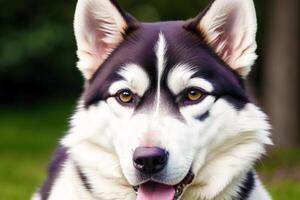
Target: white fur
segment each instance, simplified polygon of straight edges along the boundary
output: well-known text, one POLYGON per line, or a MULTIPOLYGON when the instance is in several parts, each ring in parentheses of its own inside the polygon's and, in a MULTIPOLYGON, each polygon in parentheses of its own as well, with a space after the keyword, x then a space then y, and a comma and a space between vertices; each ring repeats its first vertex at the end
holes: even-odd
POLYGON ((216 98, 212 96, 208 96, 204 98, 201 103, 182 107, 180 110, 183 116, 188 117, 193 117, 195 118, 200 116, 204 114, 213 106, 215 99, 216 98))
POLYGON ((223 199, 234 193, 237 186, 245 173, 252 169, 254 163, 264 152, 264 144, 271 144, 268 131, 269 127, 265 116, 256 106, 249 104, 239 112, 223 99, 213 104, 214 99, 209 97, 199 104, 182 108, 181 111, 186 121, 184 124, 171 116, 169 112, 160 113, 159 120, 153 121, 152 112, 144 112, 132 117, 132 110, 119 107, 115 104, 103 102, 86 110, 81 108, 73 118, 71 133, 64 138, 63 144, 69 148, 72 160, 78 163, 91 180, 95 183, 94 195, 101 199, 109 199, 107 194, 115 192, 114 186, 134 199, 134 195, 131 186, 139 184, 140 179, 135 172, 132 163, 132 153, 135 148, 148 144, 164 147, 170 151, 169 165, 158 177, 163 174, 167 177, 162 181, 167 184, 176 184, 184 177, 191 166, 197 175, 192 185, 185 192, 182 199, 223 199), (209 118, 203 122, 194 119, 195 113, 202 113, 210 109, 209 118), (102 182, 112 186, 104 188, 102 182))
POLYGON ((150 81, 148 76, 146 72, 139 66, 135 64, 128 64, 123 67, 119 73, 125 80, 118 81, 114 83, 109 87, 109 91, 110 95, 112 95, 116 94, 119 90, 128 88, 129 89, 134 93, 139 95, 141 97, 149 87, 150 85, 150 81))
POLYGON ((255 186, 253 191, 252 191, 250 195, 249 200, 256 200, 261 199, 265 200, 269 200, 273 199, 271 197, 266 191, 264 187, 258 177, 256 176, 255 186))
POLYGON ((193 78, 191 77, 195 74, 195 70, 192 69, 194 68, 186 64, 179 64, 172 69, 168 76, 168 86, 173 93, 173 94, 177 95, 178 94, 185 89, 191 87, 197 87, 201 88, 207 92, 211 92, 213 91, 213 87, 211 83, 210 83, 204 79, 200 78, 193 78))
POLYGON ((165 37, 162 32, 159 34, 159 38, 155 47, 155 51, 157 60, 157 67, 156 65, 157 71, 157 81, 158 79, 157 86, 156 103, 155 114, 154 112, 154 117, 157 116, 159 109, 160 104, 161 88, 161 78, 163 71, 165 67, 166 61, 165 55, 167 46, 166 42, 165 37))
POLYGON ((108 0, 78 0, 76 8, 74 23, 75 35, 78 49, 77 53, 79 60, 77 66, 82 72, 86 79, 90 79, 94 73, 112 51, 120 44, 123 39, 122 35, 127 27, 127 25, 124 19, 112 3, 108 0))
MULTIPOLYGON (((189 170, 189 164, 174 168, 173 166, 191 161, 196 177, 192 185, 188 187, 183 196, 182 200, 197 199, 226 199, 234 194, 239 183, 245 173, 252 169, 254 161, 264 153, 264 145, 271 143, 268 130, 270 126, 265 122, 266 117, 256 106, 249 104, 242 111, 236 111, 230 104, 223 100, 219 100, 211 109, 209 118, 203 122, 199 122, 187 113, 184 114, 187 124, 183 124, 170 116, 161 116, 159 123, 147 119, 147 114, 141 114, 131 119, 129 112, 127 118, 117 116, 110 110, 109 105, 104 102, 87 110, 79 110, 72 121, 73 127, 62 143, 69 148, 70 159, 81 167, 92 183, 94 199, 135 199, 135 195, 131 187, 132 184, 136 184, 138 180, 133 179, 136 174, 133 171, 131 158, 133 149, 140 144, 141 140, 151 139, 151 141, 168 149, 171 155, 168 170, 176 172, 176 176, 172 173, 167 176, 175 177, 165 181, 170 184, 175 184, 182 179, 187 172, 182 172, 183 169, 189 170), (152 134, 148 135, 149 128, 155 123, 155 127, 165 126, 158 129, 152 134)), ((65 182, 73 180, 72 170, 64 168, 62 175, 58 182, 62 181, 61 185, 56 183, 53 191, 67 190, 65 182)), ((263 200, 269 200, 268 195, 259 184, 255 190, 258 194, 252 194, 254 200, 257 195, 263 200)), ((83 192, 78 186, 73 186, 80 191, 77 195, 83 192)), ((78 197, 70 199, 83 199, 78 197)))
MULTIPOLYGON (((219 199, 220 193, 223 199, 224 189, 238 177, 240 177, 252 168, 255 161, 257 159, 265 152, 264 148, 265 144, 272 144, 269 138, 269 125, 266 121, 266 117, 258 108, 251 104, 248 104, 246 108, 239 112, 237 112, 225 101, 222 100, 217 102, 210 113, 212 122, 215 126, 206 129, 206 134, 202 138, 202 143, 209 143, 207 153, 205 164, 200 169, 197 177, 193 183, 197 185, 191 193, 196 194, 203 199, 219 199)), ((189 196, 189 191, 185 194, 189 196)))
POLYGON ((35 193, 31 199, 32 200, 41 200, 41 198, 40 194, 36 193, 36 195, 35 193))
POLYGON ((67 161, 64 166, 62 172, 59 177, 55 182, 55 188, 54 186, 50 192, 50 193, 48 200, 72 199, 80 199, 93 200, 92 196, 85 190, 84 191, 84 187, 80 181, 79 177, 75 170, 75 166, 69 161, 67 161))
POLYGON ((244 77, 248 74, 257 57, 255 51, 257 47, 256 41, 255 39, 257 28, 256 14, 253 0, 215 0, 215 1, 199 23, 198 27, 204 34, 208 42, 211 46, 222 58, 230 66, 244 77))

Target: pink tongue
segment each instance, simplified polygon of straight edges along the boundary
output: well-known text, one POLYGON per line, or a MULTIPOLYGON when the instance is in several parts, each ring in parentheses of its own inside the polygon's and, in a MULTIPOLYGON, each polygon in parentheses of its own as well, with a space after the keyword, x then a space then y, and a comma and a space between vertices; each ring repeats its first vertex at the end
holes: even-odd
POLYGON ((173 200, 175 195, 175 189, 171 186, 161 184, 152 182, 150 182, 141 185, 138 190, 137 200, 173 200))

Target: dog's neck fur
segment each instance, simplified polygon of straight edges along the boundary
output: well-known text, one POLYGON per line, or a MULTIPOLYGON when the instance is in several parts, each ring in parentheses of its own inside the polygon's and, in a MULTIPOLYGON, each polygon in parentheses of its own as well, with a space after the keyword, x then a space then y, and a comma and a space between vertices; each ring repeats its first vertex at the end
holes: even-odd
MULTIPOLYGON (((221 199, 242 200, 246 200, 250 198, 251 193, 254 189, 256 183, 255 176, 255 171, 251 170, 240 177, 238 181, 234 181, 233 187, 232 184, 229 190, 231 191, 225 191, 218 195, 215 199, 216 200, 221 199)), ((78 166, 77 167, 75 163, 74 164, 76 167, 76 171, 81 183, 84 187, 83 189, 87 191, 92 196, 94 196, 93 193, 92 189, 87 176, 84 175, 84 174, 78 166)), ((181 198, 181 200, 189 200, 189 197, 185 198, 181 198)), ((201 188, 198 189, 201 190, 201 188)), ((97 199, 96 196, 95 199, 97 199)))
MULTIPOLYGON (((101 198, 97 198, 95 192, 96 188, 92 188, 89 178, 85 174, 82 170, 76 163, 76 161, 73 161, 67 153, 67 148, 61 147, 57 150, 55 158, 50 166, 49 171, 49 175, 48 179, 40 190, 40 200, 50 200, 54 197, 50 197, 49 195, 53 190, 57 190, 53 185, 57 185, 57 181, 62 181, 62 177, 64 177, 66 173, 73 173, 76 177, 77 182, 73 186, 80 190, 82 195, 88 196, 92 200, 103 199, 101 198), (66 168, 71 168, 73 172, 65 172, 66 168)), ((251 194, 259 183, 253 170, 244 173, 237 178, 223 191, 214 198, 214 200, 221 200, 226 199, 233 200, 246 200, 250 199, 251 194)), ((186 197, 182 196, 181 200, 190 200, 191 197, 186 197)), ((130 192, 134 193, 134 189, 129 187, 129 190, 133 190, 130 192)), ((78 196, 78 200, 83 198, 80 196, 78 196)), ((197 190, 201 190, 200 186, 197 190)), ((102 186, 98 186, 99 188, 104 187, 102 186)), ((201 198, 196 200, 202 200, 201 198)), ((217 182, 214 184, 218 184, 217 182)))

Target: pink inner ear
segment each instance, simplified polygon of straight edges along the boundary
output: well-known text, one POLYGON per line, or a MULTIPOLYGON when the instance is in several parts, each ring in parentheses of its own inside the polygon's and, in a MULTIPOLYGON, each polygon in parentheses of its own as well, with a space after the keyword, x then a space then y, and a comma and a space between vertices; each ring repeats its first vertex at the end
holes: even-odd
POLYGON ((231 67, 243 76, 246 76, 250 70, 251 65, 252 65, 257 57, 255 53, 256 47, 256 42, 255 38, 257 26, 254 4, 252 0, 215 0, 204 15, 200 21, 198 27, 204 34, 209 44, 218 55, 231 67))
POLYGON ((216 29, 215 31, 219 33, 219 35, 216 39, 216 40, 212 42, 212 47, 217 50, 219 55, 226 61, 232 57, 235 52, 234 53, 235 47, 240 45, 235 44, 240 40, 237 38, 241 37, 236 33, 235 27, 236 28, 238 14, 237 14, 238 10, 233 11, 227 15, 226 19, 224 19, 223 24, 217 28, 216 29))
POLYGON ((89 48, 89 52, 97 61, 97 65, 100 65, 120 42, 121 42, 121 33, 119 33, 117 29, 119 28, 114 23, 112 18, 111 21, 105 21, 101 19, 98 19, 93 13, 89 12, 88 12, 86 16, 86 28, 87 32, 85 34, 87 40, 87 44, 89 48), (111 29, 110 31, 107 27, 114 27, 116 30, 111 29))
POLYGON ((122 35, 122 31, 126 29, 127 25, 122 15, 116 7, 110 1, 98 0, 79 0, 77 4, 74 23, 75 34, 77 43, 78 49, 77 53, 79 58, 78 67, 83 73, 86 79, 91 78, 93 74, 99 67, 104 61, 111 52, 121 43, 123 39, 122 35))

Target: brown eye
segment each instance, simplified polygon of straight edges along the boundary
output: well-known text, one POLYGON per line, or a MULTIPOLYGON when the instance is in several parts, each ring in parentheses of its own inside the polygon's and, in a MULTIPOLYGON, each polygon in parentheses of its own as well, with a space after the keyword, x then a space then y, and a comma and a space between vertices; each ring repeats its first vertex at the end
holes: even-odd
POLYGON ((132 92, 131 92, 128 90, 123 90, 125 91, 121 91, 118 95, 119 100, 123 103, 129 103, 133 102, 133 96, 132 92))
POLYGON ((197 101, 201 99, 202 95, 203 95, 201 91, 197 89, 190 89, 187 93, 187 99, 190 101, 197 101))

